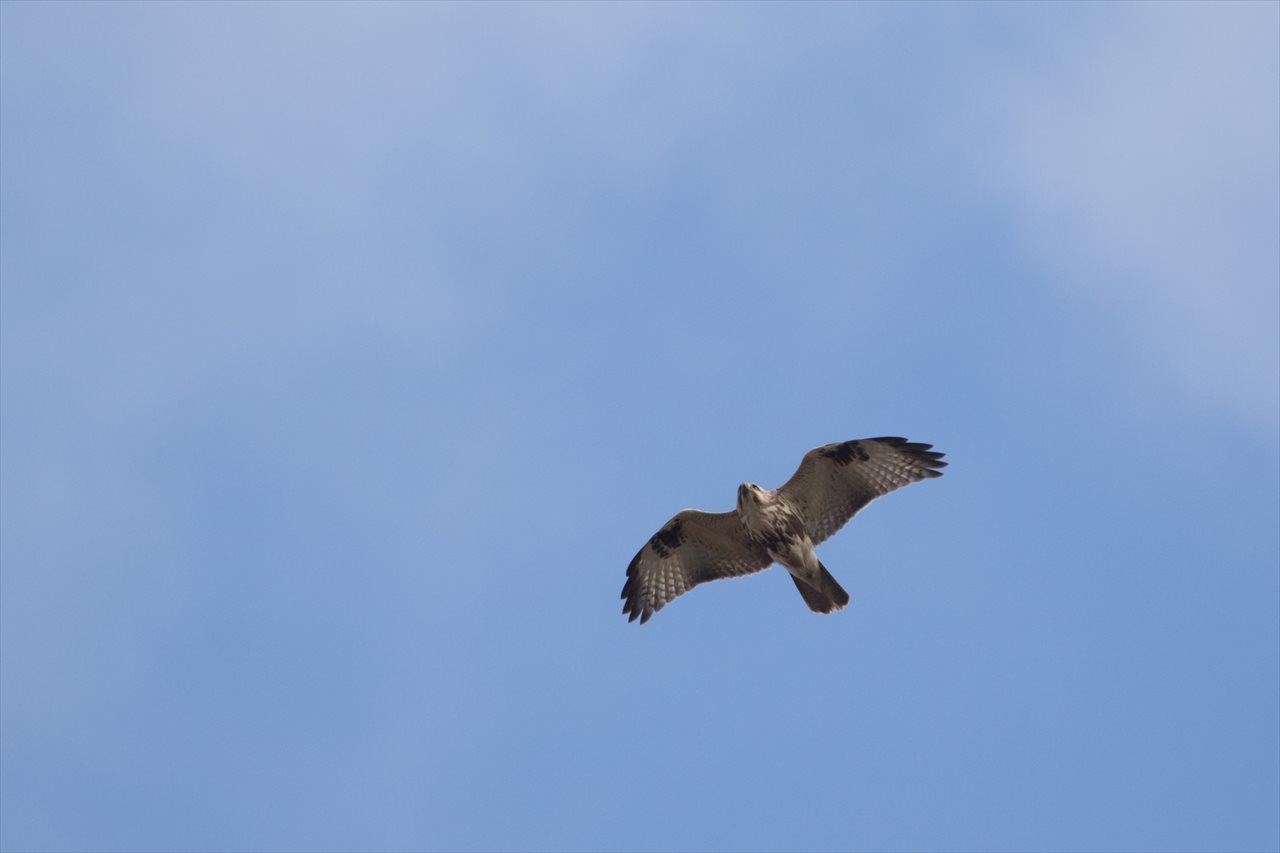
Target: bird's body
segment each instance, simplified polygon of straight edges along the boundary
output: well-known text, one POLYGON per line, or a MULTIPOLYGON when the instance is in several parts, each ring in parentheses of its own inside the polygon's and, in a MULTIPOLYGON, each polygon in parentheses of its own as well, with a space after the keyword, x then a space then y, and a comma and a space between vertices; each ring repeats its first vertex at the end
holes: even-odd
POLYGON ((767 490, 745 482, 739 489, 737 512, 749 536, 763 546, 773 561, 783 566, 794 576, 816 587, 820 573, 820 564, 800 512, 776 490, 767 490))
POLYGON ((627 581, 623 589, 624 613, 643 622, 668 602, 703 581, 754 573, 777 563, 786 567, 807 605, 816 612, 828 613, 843 609, 850 597, 816 556, 815 546, 841 528, 857 511, 878 496, 920 479, 940 476, 942 453, 932 452, 928 444, 911 443, 893 436, 829 444, 808 452, 791 480, 775 491, 744 482, 739 488, 736 509, 728 514, 683 510, 662 527, 637 554, 627 569, 627 581))

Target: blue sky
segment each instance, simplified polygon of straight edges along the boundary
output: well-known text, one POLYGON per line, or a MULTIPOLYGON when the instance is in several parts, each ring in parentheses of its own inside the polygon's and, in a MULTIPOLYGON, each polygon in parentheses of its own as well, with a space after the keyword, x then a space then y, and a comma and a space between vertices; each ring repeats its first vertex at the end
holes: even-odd
POLYGON ((1262 850, 1280 847, 1280 4, 420 5, 7 3, 0 5, 0 843, 5 850, 866 850, 1262 850), (781 570, 698 588, 641 626, 626 623, 618 596, 630 556, 679 508, 729 509, 740 481, 779 485, 813 445, 886 433, 934 443, 949 456, 948 475, 877 501, 819 552, 854 601, 833 618, 810 614, 781 570))

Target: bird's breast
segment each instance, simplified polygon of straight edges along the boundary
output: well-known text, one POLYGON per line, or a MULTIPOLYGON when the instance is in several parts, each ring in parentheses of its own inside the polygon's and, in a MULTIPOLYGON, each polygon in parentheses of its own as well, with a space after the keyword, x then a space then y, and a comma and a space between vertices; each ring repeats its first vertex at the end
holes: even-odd
POLYGON ((743 523, 751 536, 768 550, 777 561, 786 565, 792 557, 813 549, 803 521, 797 513, 783 502, 775 500, 746 507, 741 514, 743 523))

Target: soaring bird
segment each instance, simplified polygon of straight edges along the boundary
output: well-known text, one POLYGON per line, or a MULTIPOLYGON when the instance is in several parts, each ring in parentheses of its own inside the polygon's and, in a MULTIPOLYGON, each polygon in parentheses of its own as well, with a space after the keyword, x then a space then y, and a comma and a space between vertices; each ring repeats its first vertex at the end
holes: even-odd
POLYGON ((841 610, 850 597, 816 556, 814 548, 844 526, 854 514, 876 498, 913 482, 941 475, 943 453, 931 451, 931 444, 915 443, 899 437, 879 437, 828 444, 808 451, 791 479, 774 491, 747 482, 739 486, 735 511, 714 514, 687 508, 671 518, 639 551, 626 569, 627 580, 622 590, 623 613, 642 624, 667 603, 705 581, 742 576, 764 570, 776 562, 786 568, 809 609, 824 614, 841 610))

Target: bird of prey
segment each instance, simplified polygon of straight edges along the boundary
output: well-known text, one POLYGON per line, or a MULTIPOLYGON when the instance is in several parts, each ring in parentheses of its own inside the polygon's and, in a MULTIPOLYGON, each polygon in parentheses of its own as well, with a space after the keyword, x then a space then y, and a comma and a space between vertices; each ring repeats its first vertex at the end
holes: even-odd
POLYGON ((624 614, 643 623, 673 599, 705 581, 742 576, 764 570, 776 562, 786 568, 809 609, 824 614, 841 610, 850 598, 818 558, 813 548, 841 529, 852 516, 874 499, 913 482, 941 475, 943 453, 931 451, 932 445, 911 442, 899 437, 878 437, 830 444, 808 451, 791 479, 774 491, 747 482, 739 486, 736 511, 714 514, 692 509, 682 510, 653 535, 628 566, 622 594, 624 614))

